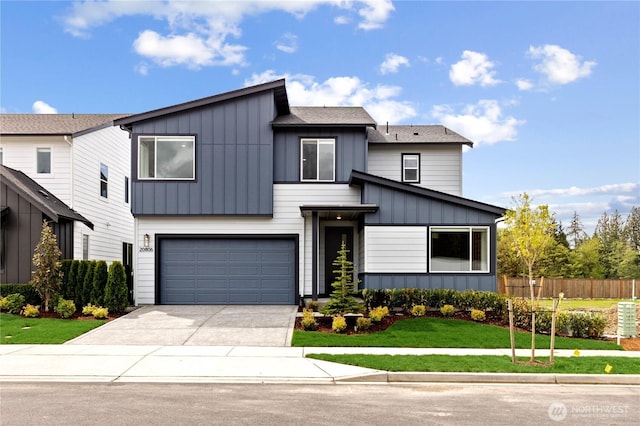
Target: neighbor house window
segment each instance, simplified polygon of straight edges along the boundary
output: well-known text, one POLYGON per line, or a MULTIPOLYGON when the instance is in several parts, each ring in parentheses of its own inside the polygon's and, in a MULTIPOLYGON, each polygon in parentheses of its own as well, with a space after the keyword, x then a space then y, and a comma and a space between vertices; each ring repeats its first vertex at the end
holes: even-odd
POLYGON ((301 139, 301 181, 325 181, 330 182, 335 180, 335 139, 301 139))
POLYGON ((82 259, 84 260, 88 260, 89 258, 89 235, 84 234, 82 237, 83 237, 82 242, 82 259))
POLYGON ((51 148, 37 148, 37 174, 51 174, 51 148))
POLYGON ((430 227, 430 246, 429 250, 430 256, 429 268, 430 272, 489 272, 489 229, 485 227, 430 227))
POLYGON ((108 167, 105 165, 101 163, 100 166, 100 195, 105 198, 108 198, 108 167))
POLYGON ((416 183, 420 181, 420 158, 419 154, 402 154, 402 182, 412 182, 416 183))
POLYGON ((130 188, 129 177, 125 176, 124 185, 124 196, 125 200, 124 200, 126 204, 129 204, 129 194, 130 188))
POLYGON ((140 136, 138 150, 138 179, 161 179, 184 180, 193 180, 195 176, 195 136, 140 136))
POLYGON ((0 147, 0 165, 1 165, 5 164, 3 162, 3 149, 4 148, 0 147))

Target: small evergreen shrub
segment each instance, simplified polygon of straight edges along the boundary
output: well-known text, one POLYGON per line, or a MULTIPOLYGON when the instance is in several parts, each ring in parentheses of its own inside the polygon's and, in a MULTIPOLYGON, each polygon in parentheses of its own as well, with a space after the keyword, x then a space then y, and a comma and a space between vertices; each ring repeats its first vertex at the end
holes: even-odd
POLYGON ((39 295, 33 285, 27 283, 21 284, 3 283, 5 284, 0 284, 0 298, 12 294, 17 293, 23 295, 25 299, 25 302, 34 305, 40 305, 42 301, 39 295))
POLYGON ((92 302, 91 298, 92 294, 94 275, 95 270, 97 261, 84 261, 87 262, 86 271, 84 277, 82 289, 82 301, 81 305, 84 306, 84 305, 92 302))
POLYGON ((94 314, 94 310, 99 307, 97 306, 95 306, 90 303, 88 304, 82 308, 82 314, 86 316, 92 315, 94 314))
POLYGON ((301 323, 304 330, 307 331, 312 331, 316 330, 317 326, 317 321, 316 323, 315 317, 312 310, 306 309, 303 310, 303 315, 301 323))
POLYGON ((94 307, 92 314, 93 315, 95 319, 103 319, 107 318, 109 313, 107 308, 101 307, 94 307))
POLYGON ((606 320, 605 316, 599 313, 589 312, 570 312, 569 325, 571 329, 573 337, 600 337, 602 334, 606 325, 606 320))
POLYGON ((332 330, 337 333, 342 333, 346 331, 347 325, 346 320, 342 315, 338 315, 334 317, 333 316, 332 325, 332 330))
POLYGON ((318 311, 319 305, 318 301, 312 300, 307 303, 307 309, 316 312, 318 311))
POLYGON ((63 272, 62 274, 60 258, 61 252, 57 244, 56 237, 46 220, 43 220, 40 238, 34 250, 34 254, 32 259, 32 263, 35 269, 32 273, 31 283, 42 299, 45 312, 48 312, 50 306, 60 290, 63 272))
POLYGON ((61 298, 59 298, 58 302, 54 309, 57 314, 62 318, 66 319, 71 317, 75 313, 76 309, 75 303, 73 301, 61 298))
POLYGON ((0 309, 4 310, 11 314, 18 314, 22 309, 25 304, 25 299, 23 295, 18 293, 14 293, 8 295, 0 300, 0 309))
POLYGON ((63 297, 67 299, 74 300, 75 296, 75 286, 71 284, 70 279, 70 274, 72 263, 72 259, 66 259, 61 261, 61 265, 62 277, 60 289, 59 294, 63 297))
MULTIPOLYGON (((513 308, 514 326, 521 329, 530 330, 531 328, 531 308, 529 303, 524 299, 517 298, 513 300, 513 308)), ((505 322, 509 323, 508 322, 508 311, 505 311, 505 322)))
POLYGON ((446 304, 440 308, 440 312, 443 316, 447 317, 451 317, 455 313, 455 309, 452 305, 448 304, 446 304))
POLYGON ((27 304, 24 309, 23 312, 23 316, 26 317, 31 318, 35 318, 39 316, 39 308, 30 304, 27 304))
POLYGON ((369 317, 372 321, 377 323, 382 321, 382 319, 388 316, 389 316, 389 311, 388 307, 384 306, 379 306, 369 311, 369 317))
POLYGON ((367 330, 371 328, 372 323, 371 318, 362 317, 358 317, 356 321, 356 326, 357 330, 367 330))
POLYGON ((485 311, 477 309, 472 309, 471 312, 471 316, 472 320, 479 322, 481 322, 485 321, 486 317, 485 311))
POLYGON ((423 305, 414 305, 411 310, 411 314, 415 317, 421 317, 425 315, 426 313, 426 307, 423 305))
POLYGON ((90 302, 96 305, 103 305, 105 289, 108 277, 108 270, 107 263, 103 260, 96 262, 94 269, 91 292, 90 295, 90 302))
POLYGON ((123 312, 128 305, 128 289, 126 281, 126 276, 125 269, 122 263, 118 261, 113 261, 108 269, 108 276, 104 294, 104 306, 109 309, 110 312, 123 312))

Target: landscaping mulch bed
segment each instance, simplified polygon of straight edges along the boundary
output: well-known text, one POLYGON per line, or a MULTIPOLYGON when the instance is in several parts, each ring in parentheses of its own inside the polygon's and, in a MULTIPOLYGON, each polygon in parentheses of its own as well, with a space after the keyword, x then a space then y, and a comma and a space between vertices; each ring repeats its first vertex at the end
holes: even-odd
MULTIPOLYGON (((38 318, 46 318, 61 319, 61 317, 51 308, 49 312, 41 310, 39 314, 38 318)), ((68 320, 94 320, 95 318, 91 315, 83 315, 81 311, 76 311, 68 320)), ((126 314, 126 311, 121 313, 117 313, 113 314, 111 313, 107 316, 106 321, 108 322, 122 316, 126 314)))

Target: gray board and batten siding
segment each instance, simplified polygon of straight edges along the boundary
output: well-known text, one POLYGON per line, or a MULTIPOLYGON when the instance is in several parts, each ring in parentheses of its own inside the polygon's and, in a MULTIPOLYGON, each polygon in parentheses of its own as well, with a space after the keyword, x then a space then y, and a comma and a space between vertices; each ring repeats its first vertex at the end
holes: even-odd
POLYGON ((273 214, 273 134, 271 123, 278 113, 273 90, 264 90, 237 97, 225 98, 200 105, 154 115, 149 118, 142 117, 137 122, 135 116, 122 120, 131 131, 132 155, 132 212, 134 216, 149 215, 240 215, 269 216, 273 214), (139 180, 137 167, 138 161, 138 138, 142 135, 195 135, 195 180, 184 181, 158 180, 139 180))
MULTIPOLYGON (((393 181, 353 170, 350 183, 361 187, 362 203, 379 205, 377 212, 364 214, 363 226, 393 225, 398 226, 411 225, 436 226, 489 226, 491 238, 491 247, 496 247, 497 239, 495 221, 506 213, 502 208, 447 194, 393 181)), ((462 290, 497 291, 497 262, 495 250, 491 250, 490 269, 488 273, 365 273, 358 274, 361 280, 360 288, 379 289, 402 288, 418 288, 425 289, 436 288, 462 290)))
POLYGON ((330 138, 335 139, 335 182, 340 183, 348 182, 352 170, 358 170, 365 171, 367 162, 367 145, 365 128, 316 128, 312 127, 291 129, 287 128, 275 128, 274 141, 274 173, 273 182, 278 183, 299 183, 301 179, 300 165, 301 138, 330 138))

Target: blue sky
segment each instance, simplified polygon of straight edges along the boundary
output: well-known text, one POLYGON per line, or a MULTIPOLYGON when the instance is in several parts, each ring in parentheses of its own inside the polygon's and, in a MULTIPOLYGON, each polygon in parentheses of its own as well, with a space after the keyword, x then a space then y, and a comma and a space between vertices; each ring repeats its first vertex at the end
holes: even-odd
POLYGON ((137 113, 285 77, 291 105, 363 105, 380 124, 444 124, 475 142, 474 148, 464 152, 463 196, 504 207, 513 207, 511 197, 525 191, 532 196, 535 204, 547 204, 566 227, 575 210, 590 234, 602 213, 618 210, 625 219, 632 206, 640 206, 640 2, 546 2, 324 1, 262 1, 200 2, 108 1, 1 1, 0 106, 3 113, 137 113))

